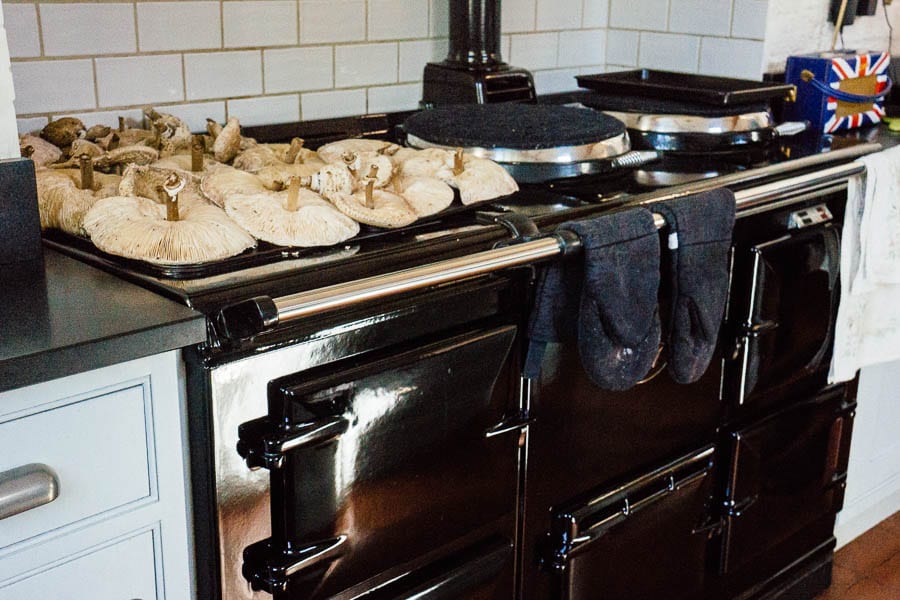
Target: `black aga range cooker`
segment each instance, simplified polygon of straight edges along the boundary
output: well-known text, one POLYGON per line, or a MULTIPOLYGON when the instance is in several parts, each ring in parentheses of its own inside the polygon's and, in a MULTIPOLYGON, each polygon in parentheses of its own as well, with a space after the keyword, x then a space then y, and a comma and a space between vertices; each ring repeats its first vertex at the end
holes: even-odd
MULTIPOLYGON (((366 230, 341 246, 316 250, 265 246, 219 263, 167 269, 111 257, 70 239, 45 239, 50 245, 207 313, 208 342, 186 350, 198 596, 229 600, 356 598, 484 599, 810 598, 830 582, 834 518, 842 503, 855 396, 854 385, 829 386, 826 381, 839 281, 837 253, 847 183, 864 169, 853 159, 878 149, 878 144, 821 140, 807 133, 766 147, 763 155, 708 157, 699 163, 668 155, 639 167, 526 183, 512 196, 448 212, 400 230, 366 230), (678 385, 659 361, 641 384, 620 393, 598 389, 584 374, 575 344, 549 344, 540 378, 524 377, 527 326, 537 270, 552 261, 578 260, 578 238, 552 234, 559 223, 723 187, 734 191, 737 207, 728 300, 714 360, 698 382, 678 385)), ((303 136, 310 146, 346 136, 402 138, 407 113, 310 122, 245 130, 262 142, 303 136)))

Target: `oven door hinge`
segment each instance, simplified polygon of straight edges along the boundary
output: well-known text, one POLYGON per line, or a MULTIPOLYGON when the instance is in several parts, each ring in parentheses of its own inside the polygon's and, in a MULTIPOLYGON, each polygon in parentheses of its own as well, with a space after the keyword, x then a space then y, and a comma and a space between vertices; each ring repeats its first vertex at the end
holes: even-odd
POLYGON ((281 468, 288 452, 304 447, 316 446, 336 439, 348 429, 349 423, 347 419, 338 416, 325 418, 313 421, 287 425, 276 424, 267 416, 244 423, 239 426, 239 440, 237 444, 237 451, 251 469, 265 468, 272 470, 281 468))

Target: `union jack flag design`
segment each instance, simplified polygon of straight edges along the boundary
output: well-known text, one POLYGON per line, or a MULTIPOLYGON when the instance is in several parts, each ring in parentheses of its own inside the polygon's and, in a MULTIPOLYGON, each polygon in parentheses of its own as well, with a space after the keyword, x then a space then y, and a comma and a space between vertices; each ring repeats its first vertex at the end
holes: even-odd
MULTIPOLYGON (((887 87, 888 75, 887 70, 890 60, 889 53, 885 52, 880 54, 860 54, 850 58, 832 58, 831 63, 831 71, 828 83, 832 88, 839 89, 842 81, 857 78, 876 75, 876 89, 872 91, 877 94, 887 87)), ((840 101, 833 97, 828 97, 825 106, 824 123, 823 130, 827 133, 832 133, 840 130, 856 128, 865 125, 879 123, 885 115, 883 102, 873 102, 868 110, 848 115, 838 116, 836 112, 840 101)))

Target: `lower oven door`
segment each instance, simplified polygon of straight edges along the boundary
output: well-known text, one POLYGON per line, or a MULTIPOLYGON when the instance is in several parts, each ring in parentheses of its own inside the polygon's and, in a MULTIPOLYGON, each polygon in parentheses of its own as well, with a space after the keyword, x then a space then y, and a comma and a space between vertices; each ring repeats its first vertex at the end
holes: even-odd
POLYGON ((520 416, 509 409, 514 375, 509 356, 516 333, 515 326, 496 326, 391 348, 274 380, 269 383, 269 415, 241 426, 239 449, 249 464, 271 470, 272 536, 245 549, 243 572, 253 588, 271 592, 278 598, 511 598, 513 585, 512 552, 517 486, 517 459, 520 416))
POLYGON ((835 515, 842 507, 855 402, 848 400, 846 386, 836 386, 811 399, 797 403, 746 428, 731 433, 731 459, 725 497, 725 521, 721 567, 722 573, 735 573, 750 569, 762 577, 770 575, 830 538, 835 515))
POLYGON ((794 391, 798 382, 807 382, 806 390, 813 390, 824 386, 830 358, 833 338, 833 326, 838 300, 839 235, 836 227, 828 224, 789 233, 739 252, 737 260, 747 265, 736 270, 747 279, 736 286, 747 299, 739 327, 735 358, 737 374, 734 391, 738 405, 759 409, 794 391))
POLYGON ((568 600, 592 600, 598 598, 613 600, 647 600, 663 598, 678 600, 701 597, 705 581, 712 486, 713 446, 708 446, 617 487, 610 488, 597 495, 555 511, 544 557, 545 563, 560 575, 559 597, 568 600), (648 539, 653 549, 655 559, 648 556, 648 539))

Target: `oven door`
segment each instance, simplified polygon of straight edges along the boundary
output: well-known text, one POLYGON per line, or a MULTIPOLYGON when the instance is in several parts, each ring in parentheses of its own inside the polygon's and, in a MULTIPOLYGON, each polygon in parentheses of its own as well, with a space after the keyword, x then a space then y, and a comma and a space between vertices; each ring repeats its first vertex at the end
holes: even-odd
POLYGON ((709 532, 712 489, 713 449, 711 445, 658 468, 622 485, 608 488, 599 494, 555 511, 544 559, 560 576, 559 597, 565 600, 591 600, 597 598, 613 600, 649 600, 659 598, 678 600, 698 598, 704 589, 709 532), (651 565, 647 561, 648 543, 651 539, 654 554, 662 558, 651 565))
POLYGON ((742 321, 738 326, 737 338, 729 378, 737 405, 758 410, 798 391, 795 384, 802 383, 807 391, 824 386, 831 354, 834 320, 838 303, 839 235, 836 227, 827 224, 794 231, 738 251, 736 272, 747 279, 735 286, 745 298, 742 321))
POLYGON ((725 493, 725 514, 721 569, 722 573, 739 573, 748 569, 767 577, 830 538, 834 519, 843 502, 855 401, 848 400, 845 385, 828 389, 817 396, 797 403, 754 424, 730 434, 730 467, 725 493))
POLYGON ((272 536, 245 549, 243 571, 252 586, 284 599, 409 597, 426 598, 512 598, 512 562, 517 482, 517 454, 521 417, 510 403, 517 400, 512 383, 518 380, 509 357, 517 329, 510 325, 462 332, 451 336, 409 343, 274 380, 269 383, 269 415, 241 426, 239 450, 250 466, 270 468, 272 536))

